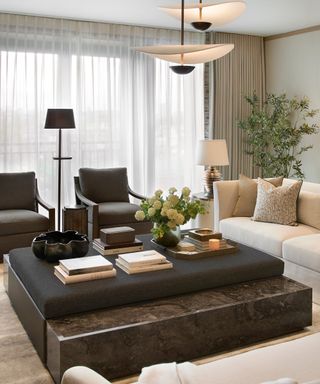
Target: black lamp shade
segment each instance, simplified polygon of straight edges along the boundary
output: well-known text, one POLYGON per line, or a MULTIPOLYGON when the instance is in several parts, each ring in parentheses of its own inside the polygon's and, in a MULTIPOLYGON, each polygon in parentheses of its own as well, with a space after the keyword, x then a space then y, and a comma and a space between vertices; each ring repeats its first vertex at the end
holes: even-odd
POLYGON ((181 75, 185 75, 191 73, 195 68, 195 66, 187 65, 174 65, 169 68, 175 73, 181 75))
POLYGON ((73 109, 48 109, 44 128, 47 129, 71 129, 75 128, 75 123, 74 118, 73 109))

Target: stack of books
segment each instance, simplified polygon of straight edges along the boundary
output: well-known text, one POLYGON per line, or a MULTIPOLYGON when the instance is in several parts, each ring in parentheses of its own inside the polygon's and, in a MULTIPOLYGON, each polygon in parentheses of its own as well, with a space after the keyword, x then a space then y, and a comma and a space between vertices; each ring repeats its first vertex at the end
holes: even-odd
POLYGON ((199 252, 203 252, 212 250, 209 245, 209 241, 212 239, 216 239, 219 244, 219 250, 225 249, 229 246, 227 246, 227 242, 226 240, 222 238, 222 234, 217 232, 215 232, 209 233, 209 230, 203 230, 202 234, 200 229, 199 231, 191 231, 184 237, 184 241, 186 241, 194 245, 195 246, 197 251, 199 252))
POLYGON ((54 267, 54 275, 64 284, 69 284, 87 281, 107 278, 116 276, 116 270, 113 266, 113 264, 100 255, 90 256, 79 258, 60 260, 59 265, 54 267))
POLYGON ((101 239, 97 238, 99 239, 94 239, 93 244, 93 248, 102 255, 106 256, 111 255, 115 255, 120 253, 124 253, 140 251, 143 250, 143 243, 140 241, 136 239, 131 243, 122 243, 112 244, 104 243, 101 239))
POLYGON ((148 272, 174 268, 171 262, 167 260, 165 256, 154 250, 147 251, 132 253, 120 254, 116 260, 116 265, 128 274, 134 274, 148 272))
POLYGON ((116 227, 114 228, 108 228, 100 230, 100 238, 94 239, 93 244, 93 248, 103 256, 114 255, 121 253, 130 253, 139 251, 143 250, 143 242, 135 238, 135 230, 129 227, 116 227))

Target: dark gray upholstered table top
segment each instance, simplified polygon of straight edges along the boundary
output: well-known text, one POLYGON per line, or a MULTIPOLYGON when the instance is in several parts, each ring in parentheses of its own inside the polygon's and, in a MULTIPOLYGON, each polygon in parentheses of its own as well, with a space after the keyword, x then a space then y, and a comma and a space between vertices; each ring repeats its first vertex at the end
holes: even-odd
MULTIPOLYGON (((175 259, 167 256, 174 264, 173 269, 133 275, 128 275, 116 266, 118 277, 68 285, 64 285, 53 275, 53 265, 38 259, 34 256, 30 248, 15 249, 10 252, 10 263, 14 271, 19 277, 40 311, 45 318, 54 318, 72 314, 111 307, 171 296, 243 282, 282 275, 284 268, 283 261, 259 251, 240 245, 237 253, 192 261, 175 259)), ((139 238, 144 241, 144 249, 150 249, 150 235, 140 235, 139 238)), ((111 256, 106 258, 115 264, 116 256, 111 256)), ((90 247, 88 255, 93 255, 98 253, 90 247)))

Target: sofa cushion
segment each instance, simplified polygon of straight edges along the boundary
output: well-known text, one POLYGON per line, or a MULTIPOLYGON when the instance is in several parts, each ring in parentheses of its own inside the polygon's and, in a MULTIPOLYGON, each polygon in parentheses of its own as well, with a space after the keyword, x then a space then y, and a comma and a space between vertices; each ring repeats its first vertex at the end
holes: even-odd
POLYGON ((26 172, 24 173, 0 173, 0 210, 19 209, 23 209, 35 211, 36 207, 35 205, 36 199, 36 187, 35 172, 26 172))
POLYGON ((320 193, 316 193, 304 191, 301 191, 299 195, 297 206, 297 218, 298 222, 315 227, 315 228, 320 229, 320 193))
POLYGON ((99 204, 99 226, 108 225, 127 224, 131 223, 135 223, 138 221, 134 218, 136 211, 140 209, 138 205, 125 202, 109 202, 107 203, 103 203, 99 204))
POLYGON ((220 222, 220 229, 224 237, 260 250, 277 257, 282 257, 282 242, 288 239, 298 236, 302 236, 311 234, 320 233, 320 231, 315 228, 301 224, 298 226, 286 226, 284 225, 253 221, 249 218, 245 217, 234 217, 225 219, 220 222))
POLYGON ((297 215, 297 199, 303 182, 299 181, 290 186, 275 187, 274 185, 265 180, 258 178, 258 189, 256 206, 254 211, 253 220, 286 225, 296 225, 297 215))
POLYGON ((81 168, 79 171, 79 177, 80 185, 83 195, 89 199, 97 203, 108 202, 129 202, 128 189, 127 168, 121 168, 96 169, 90 168, 81 168))
POLYGON ((0 210, 0 236, 15 234, 19 234, 37 232, 41 233, 47 231, 49 227, 49 219, 42 215, 36 212, 27 210, 0 210))
POLYGON ((208 382, 201 382, 201 384, 257 384, 261 382, 283 377, 291 377, 299 383, 305 383, 320 377, 319 357, 320 349, 320 333, 316 333, 308 336, 301 337, 297 339, 271 345, 261 348, 257 348, 247 352, 225 357, 196 367, 201 370, 204 377, 208 377, 208 382))
MULTIPOLYGON (((253 216, 254 211, 256 203, 257 195, 257 180, 252 179, 244 175, 240 174, 239 181, 239 196, 233 214, 233 216, 239 217, 243 216, 244 217, 249 217, 253 216)), ((277 187, 282 185, 283 177, 277 177, 279 178, 268 179, 268 181, 277 187)))
POLYGON ((283 258, 293 263, 304 267, 320 273, 320 234, 312 234, 314 235, 302 236, 298 237, 287 240, 283 243, 283 258))

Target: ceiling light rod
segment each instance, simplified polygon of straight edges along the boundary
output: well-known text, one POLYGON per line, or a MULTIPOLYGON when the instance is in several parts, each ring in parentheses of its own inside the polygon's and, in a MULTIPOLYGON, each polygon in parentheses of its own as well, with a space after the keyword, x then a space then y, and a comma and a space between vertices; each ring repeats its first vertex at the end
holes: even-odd
MULTIPOLYGON (((195 66, 187 65, 183 65, 184 59, 184 55, 185 54, 181 53, 181 65, 178 65, 170 66, 170 69, 177 74, 183 75, 191 73, 194 70, 195 66)), ((184 0, 181 0, 181 46, 184 46, 184 16, 185 4, 184 0)))

